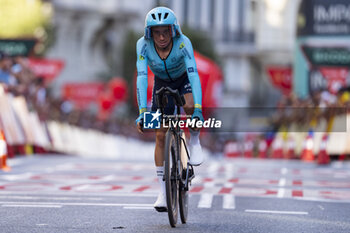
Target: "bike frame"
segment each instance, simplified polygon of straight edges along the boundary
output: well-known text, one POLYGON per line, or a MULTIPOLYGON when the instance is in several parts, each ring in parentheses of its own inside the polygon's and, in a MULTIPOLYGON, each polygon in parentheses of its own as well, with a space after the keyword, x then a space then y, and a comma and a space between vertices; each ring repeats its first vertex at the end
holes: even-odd
MULTIPOLYGON (((182 172, 186 169, 184 167, 182 171, 181 169, 181 155, 178 153, 176 153, 176 159, 175 157, 176 164, 177 162, 176 167, 178 171, 177 173, 179 177, 175 177, 182 182, 183 186, 180 186, 186 191, 190 190, 189 189, 189 182, 194 178, 194 174, 190 174, 190 170, 193 171, 193 166, 188 163, 187 164, 186 173, 185 177, 182 176, 182 172)), ((180 151, 181 145, 181 143, 183 143, 186 153, 188 160, 190 159, 188 150, 187 146, 185 142, 185 138, 182 137, 181 134, 184 131, 177 125, 175 128, 172 123, 171 125, 170 123, 170 128, 167 130, 169 131, 174 135, 176 142, 177 150, 180 151)), ((180 106, 176 104, 176 113, 175 117, 171 118, 168 119, 174 121, 179 121, 179 117, 181 113, 181 108, 180 106)), ((169 97, 173 97, 171 93, 166 91, 162 95, 169 97)), ((163 106, 159 108, 163 117, 164 114, 164 106, 163 106)), ((175 101, 175 96, 174 99, 175 101)))

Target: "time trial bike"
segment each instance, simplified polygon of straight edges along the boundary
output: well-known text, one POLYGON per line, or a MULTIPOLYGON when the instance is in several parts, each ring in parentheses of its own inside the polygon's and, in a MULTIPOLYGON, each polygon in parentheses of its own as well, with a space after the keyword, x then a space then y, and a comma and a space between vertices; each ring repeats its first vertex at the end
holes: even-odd
MULTIPOLYGON (((180 128, 179 124, 168 124, 168 129, 166 133, 165 140, 164 165, 164 177, 166 188, 166 194, 167 210, 170 224, 172 227, 176 227, 178 216, 178 212, 180 212, 180 217, 183 224, 187 223, 188 211, 188 192, 191 181, 195 176, 193 166, 188 163, 190 158, 184 131, 180 128)), ((163 87, 156 91, 156 102, 161 113, 164 117, 164 109, 166 108, 169 98, 173 98, 176 108, 176 114, 172 116, 167 117, 166 121, 171 122, 178 122, 180 119, 181 107, 184 106, 185 102, 184 96, 180 96, 179 92, 168 87, 163 87)))

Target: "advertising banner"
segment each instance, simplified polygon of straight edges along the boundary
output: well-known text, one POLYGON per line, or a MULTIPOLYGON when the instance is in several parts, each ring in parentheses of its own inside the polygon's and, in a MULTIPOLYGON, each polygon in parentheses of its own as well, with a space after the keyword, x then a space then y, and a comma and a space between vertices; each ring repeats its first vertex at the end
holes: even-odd
POLYGON ((10 56, 29 56, 31 53, 36 43, 36 40, 34 39, 0 39, 0 50, 10 56))
POLYGON ((305 0, 301 2, 299 11, 298 20, 298 36, 323 35, 350 35, 350 1, 346 0, 305 0))
POLYGON ((62 60, 56 59, 46 59, 34 58, 30 58, 28 59, 29 63, 29 66, 35 74, 37 77, 41 77, 46 79, 47 80, 51 81, 60 74, 64 66, 64 62, 62 60))
POLYGON ((346 48, 342 47, 322 47, 306 46, 302 46, 302 51, 303 49, 304 54, 308 61, 312 66, 349 66, 350 68, 350 47, 346 48))
POLYGON ((331 93, 336 94, 339 89, 348 85, 349 85, 350 81, 350 75, 349 68, 345 67, 320 67, 316 69, 312 69, 309 74, 309 88, 311 93, 318 91, 324 90, 328 90, 331 93))
POLYGON ((306 98, 312 96, 313 92, 323 90, 327 90, 335 94, 340 87, 349 87, 350 51, 349 41, 350 41, 350 0, 306 0, 301 2, 298 13, 297 26, 297 37, 294 55, 293 72, 293 91, 299 98, 306 98))
POLYGON ((67 83, 63 86, 62 91, 62 95, 64 99, 71 101, 79 108, 84 108, 88 107, 88 105, 92 103, 96 103, 98 101, 98 97, 102 92, 104 88, 104 83, 96 82, 92 82, 94 83, 67 83))
POLYGON ((280 90, 283 94, 287 95, 291 92, 292 88, 292 68, 290 67, 276 66, 268 66, 266 70, 268 75, 273 86, 280 90))

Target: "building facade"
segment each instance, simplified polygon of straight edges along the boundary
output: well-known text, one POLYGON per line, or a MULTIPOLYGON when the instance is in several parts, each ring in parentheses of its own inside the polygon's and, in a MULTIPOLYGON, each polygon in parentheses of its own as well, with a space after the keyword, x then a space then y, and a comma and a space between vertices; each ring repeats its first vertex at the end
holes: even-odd
POLYGON ((54 21, 57 31, 56 45, 49 52, 50 57, 63 58, 66 62, 66 67, 60 78, 56 82, 57 87, 68 81, 93 81, 99 73, 110 68, 118 72, 122 71, 121 52, 125 33, 131 28, 138 32, 143 32, 145 14, 156 5, 165 5, 174 10, 181 25, 185 24, 194 29, 203 31, 213 39, 215 47, 221 61, 224 75, 224 89, 222 106, 229 107, 246 107, 252 105, 266 106, 274 103, 279 94, 270 84, 264 68, 269 64, 292 65, 295 36, 295 26, 297 11, 300 0, 159 0, 103 0, 99 1, 91 0, 76 1, 62 0, 52 0, 55 8, 55 16, 54 21))

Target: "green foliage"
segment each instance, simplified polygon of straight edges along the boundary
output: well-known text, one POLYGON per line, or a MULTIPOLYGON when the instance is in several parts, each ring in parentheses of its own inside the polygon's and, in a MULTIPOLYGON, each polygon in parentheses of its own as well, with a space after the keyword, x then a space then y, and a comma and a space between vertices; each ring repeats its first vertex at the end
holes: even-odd
POLYGON ((39 50, 38 48, 35 52, 34 50, 36 56, 42 57, 45 56, 46 52, 55 44, 56 32, 56 28, 50 23, 46 23, 43 27, 44 33, 42 37, 38 39, 38 43, 37 48, 39 45, 39 50))
POLYGON ((213 43, 206 33, 203 32, 189 27, 185 25, 181 27, 183 34, 184 34, 191 40, 193 48, 200 53, 205 56, 213 60, 218 63, 219 63, 219 59, 215 51, 213 43))
POLYGON ((135 110, 136 112, 137 108, 134 105, 134 77, 136 69, 136 61, 137 57, 136 52, 136 44, 137 40, 143 35, 137 33, 133 31, 129 31, 126 35, 122 53, 123 53, 123 76, 127 82, 128 84, 129 90, 129 106, 135 110))

